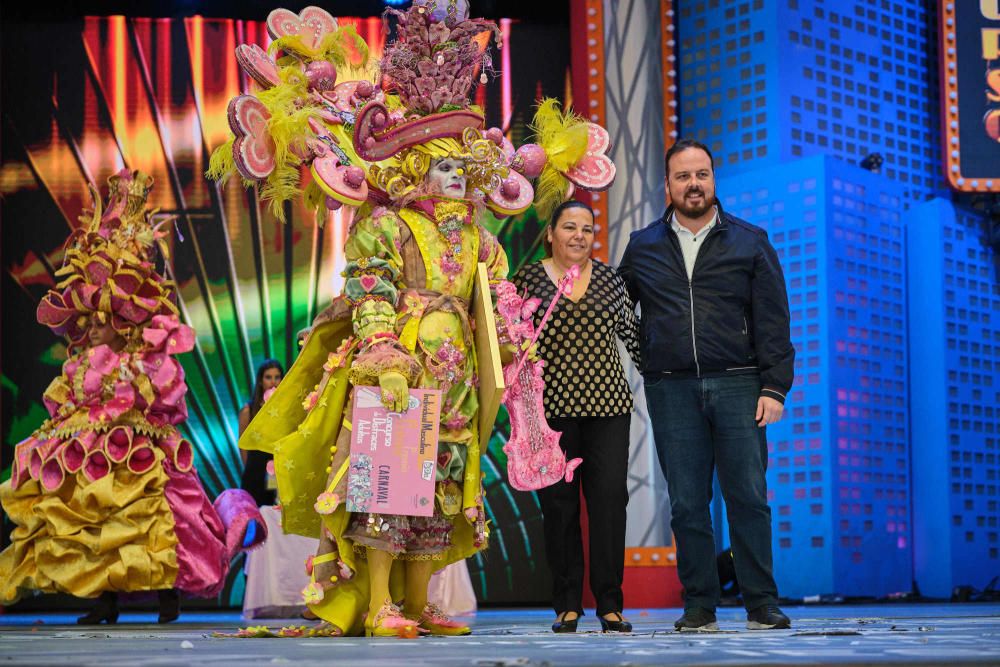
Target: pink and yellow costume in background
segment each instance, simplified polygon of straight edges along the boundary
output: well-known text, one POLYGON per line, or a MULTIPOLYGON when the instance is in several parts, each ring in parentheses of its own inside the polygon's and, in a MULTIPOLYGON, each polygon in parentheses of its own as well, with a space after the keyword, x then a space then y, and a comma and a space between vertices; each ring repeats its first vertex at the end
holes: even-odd
POLYGON ((416 0, 408 11, 387 10, 386 17, 397 18, 397 40, 387 45, 375 80, 337 82, 337 70, 347 68, 339 41, 358 38, 321 8, 308 7, 297 15, 280 8, 267 17, 273 52, 285 53, 278 61, 252 44, 237 47, 237 60, 263 90, 232 99, 228 113, 234 137, 213 154, 210 175, 223 180, 237 171, 245 181, 256 181, 279 217, 282 202, 301 193, 325 220, 327 208, 358 207, 346 242, 345 290, 315 321, 302 351, 274 394, 241 436, 240 447, 273 452, 285 531, 320 538, 319 553, 306 564, 312 580, 302 595, 312 611, 347 634, 359 634, 369 603, 368 547, 394 555, 389 587, 393 601, 399 601, 406 560, 432 560, 437 570, 487 547, 481 479, 477 361, 469 313, 477 264, 484 264, 492 286, 507 277, 507 257, 494 236, 478 222, 485 208, 502 217, 526 211, 535 194, 529 179, 547 173, 559 202, 573 188, 562 173, 579 168, 588 148, 588 124, 548 105, 547 146, 530 144, 516 151, 500 129, 485 130, 482 111, 470 103, 469 90, 491 70, 487 38, 500 32, 492 22, 468 18, 466 0, 416 0), (352 385, 376 385, 398 373, 409 387, 442 390, 435 509, 431 518, 348 513, 352 385), (447 197, 426 186, 430 164, 447 159, 460 161, 466 185, 464 198, 447 197), (302 193, 287 184, 308 164, 312 178, 302 193))
POLYGON ((42 398, 50 416, 31 436, 16 446, 11 479, 0 487, 0 503, 15 525, 11 543, 0 555, 0 603, 10 604, 31 591, 68 593, 83 598, 103 593, 175 589, 204 598, 218 594, 247 521, 260 519, 253 501, 243 492, 226 491, 216 504, 229 520, 225 524, 203 490, 194 467, 192 446, 176 429, 187 418, 185 373, 175 356, 193 349, 194 331, 179 321, 171 299, 173 286, 156 273, 149 259, 157 236, 144 205, 152 179, 125 170, 109 179, 111 191, 107 210, 102 214, 96 192, 94 216, 69 239, 58 289, 49 292, 38 307, 38 320, 70 339, 71 355, 42 398), (94 319, 109 323, 126 342, 117 353, 108 344, 85 348, 89 323, 94 319), (233 528, 227 545, 227 524, 233 528))

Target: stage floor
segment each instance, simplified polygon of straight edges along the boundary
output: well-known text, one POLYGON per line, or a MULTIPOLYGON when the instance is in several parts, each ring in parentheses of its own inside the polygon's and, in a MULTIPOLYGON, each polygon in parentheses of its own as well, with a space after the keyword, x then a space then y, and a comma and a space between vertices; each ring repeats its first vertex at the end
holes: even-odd
MULTIPOLYGON (((742 609, 719 609, 720 633, 690 634, 672 632, 672 624, 680 609, 627 610, 635 631, 632 635, 602 635, 592 611, 581 621, 580 633, 554 636, 548 629, 553 614, 548 610, 483 610, 473 620, 475 633, 468 637, 368 640, 359 638, 223 639, 210 637, 213 631, 231 632, 246 624, 235 612, 186 613, 174 625, 158 626, 152 613, 123 613, 118 625, 83 628, 72 624, 76 615, 54 614, 0 614, 0 665, 98 665, 102 667, 189 665, 346 665, 352 667, 414 667, 418 665, 494 667, 678 665, 932 665, 985 664, 1000 665, 1000 604, 973 603, 969 604, 899 604, 784 607, 793 620, 792 630, 747 632, 742 609)), ((278 628, 284 623, 268 619, 252 622, 278 628)))

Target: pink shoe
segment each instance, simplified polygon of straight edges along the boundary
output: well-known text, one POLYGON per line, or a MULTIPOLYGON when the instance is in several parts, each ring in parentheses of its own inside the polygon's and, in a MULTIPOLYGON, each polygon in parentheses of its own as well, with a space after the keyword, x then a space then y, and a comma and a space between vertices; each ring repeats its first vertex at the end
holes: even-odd
POLYGON ((404 616, 400 608, 387 600, 378 612, 373 620, 365 618, 365 633, 367 637, 416 637, 421 632, 417 622, 404 616))
POLYGON ((432 635, 443 636, 460 636, 467 635, 472 632, 470 627, 454 620, 449 617, 435 604, 429 603, 424 609, 420 619, 420 626, 432 635))

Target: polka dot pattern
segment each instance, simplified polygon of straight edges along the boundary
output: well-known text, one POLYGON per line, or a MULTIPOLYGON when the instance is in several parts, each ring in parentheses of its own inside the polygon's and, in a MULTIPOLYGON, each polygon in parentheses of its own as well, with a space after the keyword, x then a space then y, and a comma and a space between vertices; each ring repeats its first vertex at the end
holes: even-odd
MULTIPOLYGON (((638 322, 623 282, 611 267, 594 259, 590 283, 582 298, 575 303, 564 295, 558 302, 539 339, 538 345, 539 355, 545 362, 543 374, 545 382, 544 404, 546 417, 608 417, 629 413, 633 407, 633 398, 626 379, 615 337, 621 338, 634 362, 639 366, 638 322)), ((557 290, 540 262, 525 266, 511 279, 519 291, 543 300, 535 315, 537 325, 557 290)))

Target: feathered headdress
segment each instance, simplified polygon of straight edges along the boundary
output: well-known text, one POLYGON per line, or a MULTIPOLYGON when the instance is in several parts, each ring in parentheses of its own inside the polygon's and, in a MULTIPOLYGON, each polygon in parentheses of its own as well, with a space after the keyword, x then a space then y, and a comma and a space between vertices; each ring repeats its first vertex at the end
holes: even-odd
POLYGON ((530 180, 542 176, 540 204, 550 209, 570 192, 568 182, 595 191, 610 186, 615 167, 601 152, 608 147, 606 131, 571 114, 562 115, 554 101, 544 102, 534 125, 540 142, 515 149, 499 128, 486 129, 482 110, 471 103, 470 92, 493 72, 489 44, 494 38, 502 49, 499 28, 491 21, 468 18, 467 0, 415 0, 407 11, 387 9, 383 20, 397 19, 397 39, 387 45, 376 75, 363 80, 336 81, 339 62, 357 36, 341 32, 334 18, 318 7, 308 7, 297 15, 283 9, 273 11, 267 21, 268 30, 286 55, 276 61, 256 45, 240 45, 236 56, 244 70, 264 88, 259 93, 233 98, 228 109, 233 138, 213 153, 208 176, 221 180, 238 170, 247 185, 261 183, 261 196, 279 219, 283 219, 283 203, 300 193, 299 166, 308 164, 313 180, 305 190, 305 201, 318 209, 360 205, 367 201, 405 203, 419 185, 431 157, 452 156, 467 161, 472 195, 501 216, 526 211, 536 194, 530 180), (587 163, 601 167, 590 174, 587 163))

